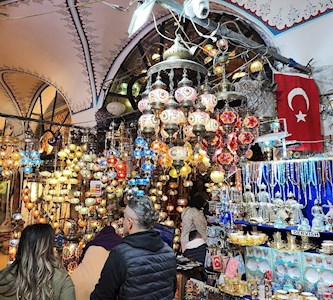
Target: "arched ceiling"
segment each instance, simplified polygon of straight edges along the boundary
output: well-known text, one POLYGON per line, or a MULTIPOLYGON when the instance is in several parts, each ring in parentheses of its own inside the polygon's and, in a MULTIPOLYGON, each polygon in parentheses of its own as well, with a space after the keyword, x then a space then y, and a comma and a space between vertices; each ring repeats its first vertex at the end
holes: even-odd
MULTIPOLYGON (((71 113, 75 114, 93 107, 99 108, 105 97, 105 93, 112 81, 119 68, 126 56, 122 51, 129 53, 136 44, 148 33, 153 29, 152 20, 148 26, 131 38, 128 37, 127 30, 136 7, 136 1, 108 0, 2 0, 0 4, 0 36, 1 40, 0 55, 0 98, 2 111, 19 115, 26 115, 31 110, 32 102, 47 85, 53 85, 70 107, 71 113), (131 2, 135 4, 123 11, 116 8, 125 8, 131 2)), ((266 24, 273 26, 272 20, 276 20, 281 14, 281 10, 270 1, 262 0, 245 1, 241 0, 231 0, 225 1, 217 0, 210 3, 212 11, 231 12, 235 14, 241 10, 245 11, 262 20, 266 24)), ((322 1, 321 10, 317 7, 304 6, 301 0, 293 1, 293 20, 288 23, 289 27, 300 22, 299 18, 307 20, 331 10, 330 1, 322 1), (309 18, 306 18, 300 13, 310 11, 309 18)), ((153 10, 158 20, 167 20, 169 12, 160 5, 155 5, 153 10)), ((139 48, 140 57, 132 56, 133 63, 138 64, 137 60, 143 60, 144 54, 139 48)), ((290 9, 290 1, 282 0, 281 6, 290 9)), ((143 49, 147 40, 142 43, 143 49)), ((288 12, 285 8, 282 12, 288 12)))
MULTIPOLYGON (((73 114, 96 106, 106 76, 113 61, 122 50, 129 42, 127 31, 135 6, 130 7, 128 11, 118 11, 100 1, 48 0, 21 0, 19 1, 0 1, 0 36, 2 43, 0 50, 0 71, 6 71, 8 82, 13 89, 14 98, 19 101, 18 105, 24 115, 29 105, 23 105, 24 98, 29 96, 33 89, 43 82, 53 85, 63 96, 69 105, 73 114), (41 79, 30 79, 30 88, 28 93, 21 89, 22 77, 29 78, 22 74, 29 74, 41 79), (20 73, 16 76, 12 75, 15 71, 20 73), (21 94, 15 94, 19 89, 21 94)), ((118 0, 111 3, 123 6, 125 1, 118 0)))

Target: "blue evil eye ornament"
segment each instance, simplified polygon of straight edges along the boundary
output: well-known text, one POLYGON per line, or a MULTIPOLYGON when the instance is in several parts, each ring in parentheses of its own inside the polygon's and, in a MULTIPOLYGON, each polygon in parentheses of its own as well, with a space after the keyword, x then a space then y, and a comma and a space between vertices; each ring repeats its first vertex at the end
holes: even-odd
POLYGON ((142 150, 136 149, 133 153, 134 157, 138 159, 142 157, 144 153, 143 152, 142 150))
POLYGON ((136 185, 137 184, 137 180, 133 179, 130 179, 128 183, 130 184, 128 185, 136 185))
POLYGON ((146 193, 142 190, 137 190, 136 193, 137 196, 144 196, 145 194, 146 193))
POLYGON ((149 149, 145 149, 147 150, 144 150, 144 156, 149 157, 155 156, 154 155, 154 151, 149 149))
POLYGON ((19 152, 22 157, 27 157, 28 156, 26 151, 20 150, 19 152))
POLYGON ((40 153, 38 151, 34 150, 33 150, 29 152, 31 153, 30 154, 31 158, 39 158, 40 157, 40 153))
POLYGON ((150 163, 144 163, 141 167, 142 171, 147 172, 155 171, 154 170, 154 165, 150 163))
POLYGON ((148 144, 145 140, 142 146, 144 147, 142 148, 148 148, 148 144))
POLYGON ((32 160, 32 164, 35 166, 38 166, 42 164, 42 160, 39 158, 34 159, 32 160))
POLYGON ((135 145, 140 146, 144 147, 142 146, 145 144, 145 140, 141 137, 137 137, 135 140, 135 145))
POLYGON ((33 169, 31 166, 26 166, 24 167, 23 167, 22 171, 24 172, 22 173, 30 174, 28 173, 32 173, 33 169))
POLYGON ((20 159, 20 163, 23 165, 24 165, 28 164, 29 160, 27 157, 23 157, 20 159))

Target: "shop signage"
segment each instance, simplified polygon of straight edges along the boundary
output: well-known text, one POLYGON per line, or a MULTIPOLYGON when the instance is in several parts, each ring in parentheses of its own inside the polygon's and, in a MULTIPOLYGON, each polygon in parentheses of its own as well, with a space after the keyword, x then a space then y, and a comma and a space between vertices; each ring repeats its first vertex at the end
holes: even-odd
POLYGON ((98 180, 94 180, 90 181, 90 192, 92 196, 100 196, 102 193, 102 188, 101 186, 102 182, 98 180))
POLYGON ((320 233, 318 232, 305 231, 297 230, 291 230, 291 234, 294 235, 299 236, 316 237, 320 237, 320 233))

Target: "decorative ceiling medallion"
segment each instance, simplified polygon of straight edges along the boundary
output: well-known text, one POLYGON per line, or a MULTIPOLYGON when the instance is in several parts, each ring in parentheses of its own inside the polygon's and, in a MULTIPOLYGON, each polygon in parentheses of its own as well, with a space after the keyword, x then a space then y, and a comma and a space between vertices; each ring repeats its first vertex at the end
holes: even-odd
POLYGON ((266 24, 266 25, 272 33, 276 35, 293 27, 301 24, 327 13, 333 11, 333 0, 306 1, 298 0, 286 3, 281 5, 281 1, 263 0, 224 0, 245 10, 266 24))

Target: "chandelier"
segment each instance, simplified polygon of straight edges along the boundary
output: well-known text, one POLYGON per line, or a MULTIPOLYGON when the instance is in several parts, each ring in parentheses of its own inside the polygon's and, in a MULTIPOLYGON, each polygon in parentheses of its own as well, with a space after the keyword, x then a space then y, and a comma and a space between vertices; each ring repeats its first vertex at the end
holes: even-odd
POLYGON ((246 97, 235 90, 234 86, 227 80, 225 68, 231 55, 227 50, 227 42, 224 38, 216 42, 217 49, 210 45, 203 50, 208 54, 206 61, 213 61, 213 73, 222 79, 211 89, 208 80, 209 71, 204 66, 192 60, 190 52, 182 43, 181 37, 177 35, 173 45, 163 55, 163 61, 156 64, 148 70, 148 79, 146 89, 142 96, 142 100, 137 104, 142 115, 139 119, 139 131, 147 139, 148 143, 155 143, 160 142, 168 145, 169 151, 164 156, 173 161, 169 175, 174 178, 181 174, 181 169, 191 170, 190 164, 195 170, 199 163, 196 158, 200 157, 205 163, 206 169, 213 163, 218 171, 228 171, 239 162, 256 138, 256 130, 259 125, 258 119, 248 113, 244 116, 240 116, 238 112, 230 106, 234 100, 240 100, 241 105, 246 102, 246 97))

